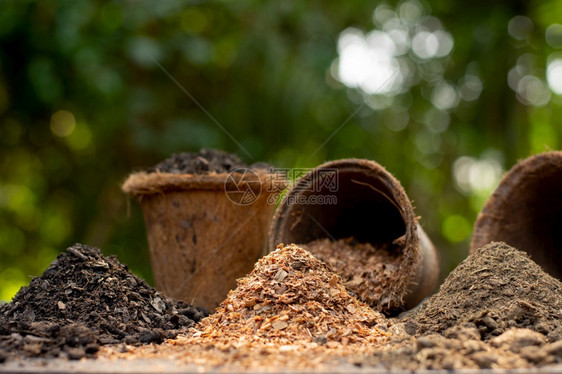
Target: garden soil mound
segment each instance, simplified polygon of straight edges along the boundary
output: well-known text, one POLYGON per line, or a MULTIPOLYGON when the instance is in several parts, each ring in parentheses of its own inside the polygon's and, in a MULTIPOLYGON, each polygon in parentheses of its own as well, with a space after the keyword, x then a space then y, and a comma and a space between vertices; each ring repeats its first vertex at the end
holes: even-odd
POLYGON ((261 162, 250 165, 250 166, 242 162, 237 155, 227 153, 223 151, 210 149, 203 149, 197 153, 181 153, 175 154, 146 171, 150 172, 157 172, 179 174, 195 174, 218 173, 228 173, 238 169, 245 169, 249 168, 256 169, 268 169, 269 165, 261 162))
POLYGON ((427 301, 413 320, 409 328, 419 334, 440 333, 449 328, 464 322, 473 323, 478 329, 483 339, 487 340, 500 335, 511 327, 527 328, 545 335, 550 341, 562 338, 560 329, 562 316, 562 283, 548 274, 524 252, 515 249, 503 243, 493 243, 478 250, 464 261, 450 274, 441 287, 439 292, 427 301))
POLYGON ((159 343, 168 338, 173 338, 180 332, 192 326, 202 318, 204 312, 181 302, 177 302, 163 296, 138 277, 133 274, 113 256, 104 257, 99 249, 77 244, 56 258, 41 276, 34 278, 28 286, 21 289, 10 303, 0 307, 0 361, 12 356, 27 357, 67 357, 73 359, 92 356, 98 350, 100 345, 121 343, 134 344, 159 343))
POLYGON ((258 261, 250 274, 238 280, 238 287, 231 292, 214 314, 201 321, 189 336, 178 338, 170 344, 162 345, 158 352, 138 348, 123 357, 179 357, 189 363, 199 363, 208 367, 232 365, 239 369, 253 369, 262 367, 285 367, 290 368, 317 367, 319 360, 329 361, 345 355, 357 354, 384 344, 388 341, 393 326, 384 316, 348 294, 339 276, 330 271, 329 267, 305 250, 295 245, 284 247, 280 245, 276 250, 258 261))
POLYGON ((383 312, 389 303, 391 288, 400 277, 400 265, 403 259, 401 248, 391 242, 383 243, 374 246, 369 243, 359 243, 352 237, 333 241, 327 238, 316 240, 302 246, 309 251, 316 257, 327 264, 333 272, 341 276, 345 287, 348 292, 374 309, 383 312))
POLYGON ((404 318, 404 329, 410 336, 396 336, 386 350, 376 355, 370 363, 384 363, 385 367, 412 369, 508 368, 521 368, 550 365, 562 362, 562 283, 545 272, 524 253, 503 243, 491 243, 473 253, 450 274, 441 287, 439 292, 433 296, 420 308, 404 318))

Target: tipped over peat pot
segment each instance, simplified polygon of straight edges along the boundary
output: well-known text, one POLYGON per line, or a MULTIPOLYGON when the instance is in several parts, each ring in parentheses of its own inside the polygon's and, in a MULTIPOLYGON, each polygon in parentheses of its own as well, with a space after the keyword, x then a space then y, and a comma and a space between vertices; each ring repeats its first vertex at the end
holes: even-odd
POLYGON ((122 187, 125 192, 138 198, 144 215, 154 277, 157 289, 171 297, 213 310, 236 285, 236 279, 251 271, 255 262, 266 253, 267 235, 273 214, 274 205, 268 203, 268 197, 283 187, 272 184, 266 188, 267 169, 244 169, 248 172, 196 174, 179 174, 159 172, 131 174, 122 187))
POLYGON ((326 238, 335 239, 353 237, 358 241, 370 243, 375 245, 391 241, 398 244, 401 251, 400 274, 393 284, 386 310, 399 310, 412 308, 432 292, 437 284, 439 272, 438 255, 434 246, 417 222, 412 205, 399 181, 376 162, 362 159, 342 159, 322 164, 297 181, 281 202, 274 217, 269 240, 269 247, 274 248, 280 243, 305 244, 317 239, 326 238))
POLYGON ((549 273, 558 279, 562 279, 562 261, 560 255, 562 251, 562 151, 554 151, 540 154, 530 157, 516 164, 503 178, 494 192, 489 198, 485 204, 475 223, 471 247, 472 252, 493 241, 502 241, 518 249, 529 253, 532 259, 540 265, 549 273))

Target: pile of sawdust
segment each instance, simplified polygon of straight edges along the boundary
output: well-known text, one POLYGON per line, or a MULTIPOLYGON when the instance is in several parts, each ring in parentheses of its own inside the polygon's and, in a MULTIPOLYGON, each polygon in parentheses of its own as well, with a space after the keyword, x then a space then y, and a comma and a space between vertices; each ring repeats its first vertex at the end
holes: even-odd
POLYGON ((386 368, 404 369, 524 368, 562 363, 562 283, 545 272, 524 253, 508 246, 504 243, 491 243, 472 254, 452 272, 441 287, 440 291, 428 300, 422 307, 405 318, 403 327, 408 334, 396 336, 385 350, 379 352, 364 364, 384 364, 386 368))
POLYGON ((200 331, 193 337, 224 339, 225 344, 236 344, 236 341, 263 341, 290 344, 298 341, 335 342, 345 345, 352 343, 378 343, 385 334, 375 326, 386 322, 384 317, 348 294, 339 277, 329 270, 327 266, 302 248, 293 245, 284 248, 281 246, 271 254, 259 260, 254 269, 248 276, 239 280, 237 289, 231 292, 215 313, 202 321, 196 328, 200 331))
POLYGON ((329 270, 328 266, 298 246, 291 245, 286 247, 279 246, 275 251, 258 261, 251 273, 238 281, 238 287, 232 291, 214 314, 201 321, 189 335, 172 341, 155 352, 149 349, 135 349, 124 357, 180 357, 184 362, 199 363, 208 367, 224 365, 232 365, 240 369, 257 368, 271 365, 296 368, 314 367, 350 356, 371 352, 388 341, 393 326, 384 316, 348 294, 339 277, 329 270))
POLYGON ((392 289, 400 275, 400 265, 403 260, 402 249, 391 241, 374 245, 367 243, 359 243, 351 237, 333 241, 327 238, 314 240, 302 246, 319 259, 329 265, 331 270, 342 277, 344 286, 349 293, 367 304, 375 310, 387 311, 389 305, 392 289))

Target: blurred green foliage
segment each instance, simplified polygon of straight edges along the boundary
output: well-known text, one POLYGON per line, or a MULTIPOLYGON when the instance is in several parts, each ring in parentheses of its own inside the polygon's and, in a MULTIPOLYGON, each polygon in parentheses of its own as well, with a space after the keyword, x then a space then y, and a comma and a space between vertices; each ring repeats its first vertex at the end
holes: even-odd
POLYGON ((0 10, 0 299, 10 300, 18 288, 43 271, 57 254, 76 241, 100 247, 108 254, 115 254, 143 277, 151 279, 145 228, 139 207, 120 192, 120 184, 130 172, 154 164, 174 152, 218 148, 237 153, 247 162, 266 161, 280 167, 313 167, 326 160, 351 157, 375 159, 400 179, 422 217, 422 224, 442 253, 444 275, 466 256, 474 219, 502 174, 519 159, 548 149, 557 149, 562 143, 560 72, 553 63, 561 54, 562 1, 474 1, 444 0, 431 4, 413 0, 379 2, 293 1, 110 1, 1 1, 0 10), (392 90, 371 92, 344 81, 343 31, 358 39, 376 29, 381 40, 406 30, 406 49, 391 56, 403 77, 392 90), (443 55, 431 50, 451 36, 455 44, 443 55), (212 116, 207 115, 179 86, 183 86, 212 116))

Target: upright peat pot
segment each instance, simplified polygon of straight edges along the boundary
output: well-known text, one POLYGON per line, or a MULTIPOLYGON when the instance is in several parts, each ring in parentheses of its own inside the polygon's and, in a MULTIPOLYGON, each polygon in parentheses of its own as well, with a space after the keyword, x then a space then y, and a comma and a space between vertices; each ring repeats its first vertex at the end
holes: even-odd
POLYGON ((132 174, 121 187, 125 192, 138 198, 144 215, 151 256, 151 261, 156 287, 168 296, 213 310, 236 285, 236 279, 251 271, 255 262, 266 253, 268 231, 273 215, 274 205, 268 203, 269 195, 279 191, 283 186, 270 185, 266 188, 267 169, 246 170, 246 172, 195 174, 178 174, 158 172, 149 173, 143 172, 132 174))
MULTIPOLYGON (((398 274, 385 294, 381 308, 384 312, 395 312, 412 308, 432 292, 437 284, 439 272, 438 255, 435 248, 418 223, 412 205, 399 181, 376 162, 362 159, 342 159, 322 164, 297 181, 281 202, 274 217, 270 234, 269 243, 270 248, 274 248, 280 243, 306 244, 318 239, 328 238, 335 239, 353 237, 357 242, 370 243, 374 246, 392 241, 396 251, 400 251, 399 270, 398 274)), ((361 273, 363 269, 357 268, 357 274, 361 273)))
POLYGON ((527 252, 533 260, 543 267, 547 272, 558 279, 562 279, 562 259, 560 255, 562 251, 562 151, 554 151, 540 154, 530 157, 516 164, 503 178, 494 192, 489 198, 485 204, 475 223, 471 247, 471 252, 493 241, 502 241, 516 248, 527 252))

